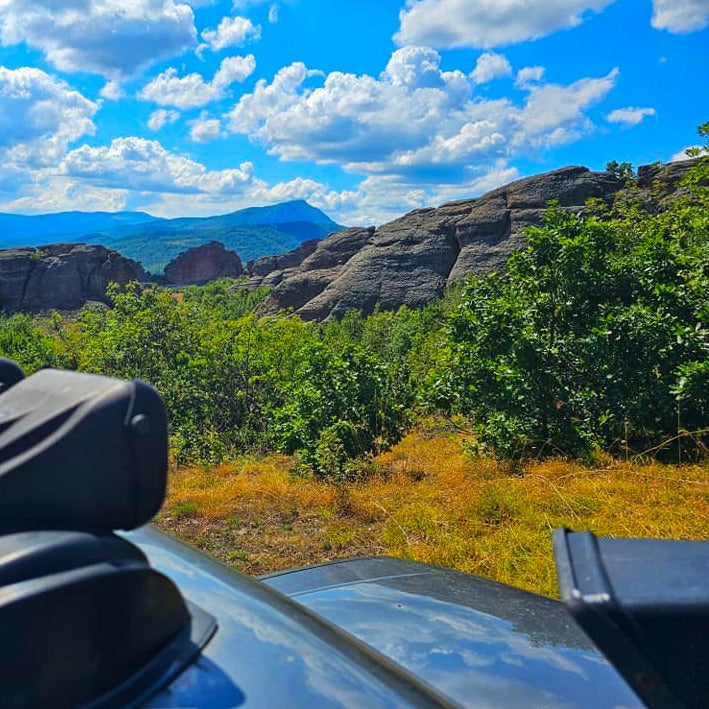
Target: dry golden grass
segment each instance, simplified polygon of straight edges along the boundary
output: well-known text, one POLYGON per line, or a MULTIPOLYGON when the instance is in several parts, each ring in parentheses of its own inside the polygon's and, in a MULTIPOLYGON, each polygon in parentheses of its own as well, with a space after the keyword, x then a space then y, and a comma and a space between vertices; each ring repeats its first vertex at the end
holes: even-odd
POLYGON ((171 472, 168 498, 157 525, 248 573, 260 574, 300 565, 353 556, 390 554, 457 568, 552 596, 556 589, 550 534, 555 527, 566 526, 612 536, 636 536, 696 539, 709 537, 709 465, 676 466, 609 461, 602 469, 560 460, 529 464, 516 471, 491 461, 471 461, 462 455, 462 434, 429 433, 423 430, 407 436, 397 447, 376 459, 383 473, 369 482, 338 487, 289 475, 294 460, 283 456, 247 458, 213 469, 177 469, 171 472))

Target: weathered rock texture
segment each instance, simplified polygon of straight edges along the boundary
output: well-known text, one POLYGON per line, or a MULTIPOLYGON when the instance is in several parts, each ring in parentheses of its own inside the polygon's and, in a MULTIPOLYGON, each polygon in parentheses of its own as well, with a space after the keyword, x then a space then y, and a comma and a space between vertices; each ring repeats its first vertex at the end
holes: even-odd
POLYGON ((274 287, 263 307, 267 313, 290 308, 305 319, 314 320, 340 316, 353 307, 369 314, 378 302, 385 309, 395 309, 402 305, 419 308, 442 294, 447 283, 461 279, 467 274, 501 267, 511 252, 521 246, 525 227, 540 224, 549 200, 556 200, 566 209, 580 209, 589 198, 610 199, 623 185, 621 180, 608 172, 592 172, 583 167, 568 167, 556 171, 524 179, 494 190, 479 198, 448 203, 440 207, 415 211, 376 229, 350 228, 333 234, 317 244, 315 250, 296 267, 269 273, 262 281, 274 287))
POLYGON ((303 261, 315 251, 320 239, 311 239, 301 243, 297 248, 281 254, 267 256, 247 262, 246 270, 249 275, 248 287, 256 287, 262 285, 270 287, 277 285, 283 280, 284 274, 289 273, 301 265, 303 261))
POLYGON ((247 262, 246 270, 253 277, 262 278, 276 271, 281 271, 299 266, 303 260, 312 254, 315 250, 319 241, 318 239, 311 239, 301 243, 298 247, 282 254, 271 255, 252 260, 247 262))
POLYGON ((694 160, 684 160, 666 164, 655 163, 638 167, 637 180, 638 187, 642 190, 649 190, 658 189, 661 191, 673 191, 679 181, 687 171, 694 164, 694 160))
POLYGON ((0 250, 0 308, 8 312, 22 311, 37 312, 53 309, 70 310, 79 308, 88 300, 107 302, 106 289, 111 281, 123 286, 131 281, 146 281, 148 276, 139 264, 104 246, 81 244, 51 244, 40 248, 28 247, 0 250))
POLYGON ((261 282, 274 288, 265 307, 265 311, 275 311, 285 307, 297 310, 305 306, 325 290, 329 284, 335 281, 345 266, 369 241, 374 233, 374 227, 366 228, 355 227, 336 232, 318 243, 314 251, 302 261, 299 267, 269 273, 261 282))
POLYGON ((182 285, 203 284, 215 279, 225 277, 235 278, 241 276, 244 271, 240 258, 234 251, 227 250, 221 242, 211 241, 204 244, 184 251, 166 265, 164 271, 164 281, 169 285, 182 285))

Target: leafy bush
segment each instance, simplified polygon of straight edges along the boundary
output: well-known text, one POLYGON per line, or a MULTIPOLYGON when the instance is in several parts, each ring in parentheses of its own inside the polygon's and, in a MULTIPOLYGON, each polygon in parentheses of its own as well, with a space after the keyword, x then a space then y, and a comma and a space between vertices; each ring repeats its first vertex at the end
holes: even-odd
POLYGON ((573 455, 590 455, 597 447, 610 448, 630 439, 638 445, 652 446, 677 434, 679 428, 702 430, 709 424, 709 382, 707 363, 709 359, 709 216, 706 181, 707 165, 701 162, 687 177, 693 193, 675 199, 667 210, 656 215, 639 211, 636 204, 617 207, 614 219, 569 213, 556 206, 547 211, 544 227, 528 230, 527 247, 510 257, 505 274, 492 273, 468 280, 459 307, 449 316, 446 328, 450 346, 429 381, 428 402, 475 417, 480 443, 504 457, 558 452, 573 455))
POLYGON ((285 382, 281 403, 269 411, 275 447, 287 453, 299 451, 304 462, 311 466, 317 476, 335 479, 342 474, 347 460, 367 455, 385 448, 399 440, 408 423, 408 398, 398 390, 390 368, 359 345, 314 341, 300 353, 302 365, 297 377, 285 382))
POLYGON ((45 367, 52 367, 59 368, 69 366, 68 360, 60 329, 61 317, 57 314, 49 320, 44 320, 27 314, 20 313, 7 317, 0 317, 0 355, 14 360, 29 374, 45 367))
POLYGON ((15 359, 30 372, 44 366, 69 367, 119 377, 145 379, 159 390, 167 404, 173 452, 178 462, 198 461, 217 462, 245 450, 300 452, 302 460, 319 476, 337 479, 356 477, 348 461, 369 455, 399 440, 407 424, 412 396, 407 376, 401 368, 385 362, 378 354, 344 338, 324 334, 323 328, 292 317, 256 317, 252 309, 263 299, 264 291, 249 291, 227 280, 178 292, 134 284, 123 290, 109 289, 113 308, 86 306, 73 321, 65 322, 58 314, 47 320, 24 315, 0 318, 0 352, 15 359))
MULTIPOLYGON (((529 230, 526 247, 509 258, 505 272, 473 277, 421 311, 401 307, 397 312, 349 313, 341 320, 317 325, 286 316, 258 318, 253 311, 267 293, 227 279, 177 292, 139 285, 108 291, 113 307, 86 306, 74 321, 23 315, 0 317, 0 353, 17 360, 29 373, 43 366, 69 367, 121 377, 143 378, 160 390, 168 407, 173 451, 178 461, 216 462, 244 450, 298 452, 301 471, 336 482, 359 479, 371 473, 370 457, 398 441, 422 407, 470 417, 477 436, 468 453, 514 459, 532 455, 563 454, 592 457, 602 450, 655 447, 684 430, 707 432, 709 412, 709 155, 701 150, 681 192, 661 212, 631 190, 631 166, 612 164, 608 167, 628 177, 628 192, 611 208, 595 203, 582 215, 551 206, 543 227, 529 230)), ((709 138, 709 123, 699 133, 709 138)))

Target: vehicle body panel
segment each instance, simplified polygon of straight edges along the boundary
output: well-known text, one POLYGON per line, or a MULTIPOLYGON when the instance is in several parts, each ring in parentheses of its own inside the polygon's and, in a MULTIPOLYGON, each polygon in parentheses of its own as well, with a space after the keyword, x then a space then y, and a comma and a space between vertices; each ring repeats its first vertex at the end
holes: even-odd
POLYGON ((588 639, 559 602, 498 583, 448 569, 395 558, 381 557, 351 560, 273 575, 262 580, 386 655, 416 675, 422 677, 457 702, 478 707, 580 707, 643 706, 632 691, 588 639))
POLYGON ((478 707, 555 707, 642 706, 627 685, 578 628, 559 602, 452 570, 386 557, 339 562, 286 572, 255 581, 148 527, 125 536, 142 548, 154 566, 174 580, 186 598, 216 616, 219 628, 199 660, 148 705, 152 706, 301 706, 404 706, 447 701, 478 707), (413 680, 413 689, 404 690, 413 680))
POLYGON ((445 698, 393 663, 266 585, 232 570, 174 539, 148 527, 123 535, 143 550, 153 567, 173 580, 187 599, 215 617, 218 625, 217 631, 196 662, 185 670, 170 686, 153 697, 147 707, 212 707, 258 706, 283 707, 298 706, 319 707, 342 706, 393 707, 450 705, 445 698))

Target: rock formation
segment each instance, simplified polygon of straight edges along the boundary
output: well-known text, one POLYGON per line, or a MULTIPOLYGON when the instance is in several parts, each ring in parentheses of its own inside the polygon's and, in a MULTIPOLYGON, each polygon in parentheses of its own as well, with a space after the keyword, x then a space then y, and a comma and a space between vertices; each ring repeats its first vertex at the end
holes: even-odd
POLYGON ((350 259, 366 245, 374 233, 374 227, 366 228, 355 227, 336 232, 318 243, 313 253, 304 259, 298 268, 270 272, 260 283, 274 288, 268 299, 265 311, 275 311, 284 308, 300 309, 325 290, 328 285, 335 280, 350 259), (278 293, 277 301, 273 301, 273 293, 278 293))
MULTIPOLYGON (((478 198, 451 202, 437 208, 416 210, 378 228, 351 228, 336 232, 317 244, 313 252, 298 265, 269 273, 264 278, 252 273, 252 283, 263 282, 273 288, 262 308, 263 313, 292 310, 308 321, 342 316, 350 308, 370 313, 378 303, 384 309, 396 309, 402 305, 419 307, 442 295, 446 285, 464 278, 466 274, 500 268, 512 252, 522 246, 526 227, 540 225, 549 202, 555 200, 565 209, 579 211, 590 197, 609 201, 626 185, 621 178, 609 172, 593 172, 586 168, 573 166, 519 180, 494 190, 478 198)), ((685 162, 645 166, 638 169, 638 188, 650 206, 662 207, 662 200, 678 189, 678 182, 693 162, 685 162)))
MULTIPOLYGON (((320 241, 312 239, 283 254, 248 261, 249 286, 267 285, 272 289, 260 312, 271 313, 290 309, 309 321, 341 316, 350 308, 370 313, 378 303, 386 310, 402 306, 419 307, 442 295, 446 286, 472 273, 501 268, 510 254, 522 245, 526 226, 539 225, 550 200, 555 200, 566 210, 581 210, 589 197, 610 201, 625 185, 621 178, 609 172, 593 172, 584 167, 570 167, 522 179, 473 199, 454 201, 435 208, 416 210, 378 228, 353 227, 341 230, 320 241)), ((55 244, 37 249, 29 247, 0 251, 0 308, 10 312, 18 310, 78 309, 86 300, 104 300, 107 283, 150 279, 140 265, 107 248, 82 244, 55 244)), ((184 252, 168 264, 160 281, 168 285, 202 284, 219 277, 238 277, 245 273, 238 255, 214 240, 184 252)), ((677 189, 677 183, 693 162, 685 161, 664 166, 652 165, 639 168, 637 185, 649 208, 662 209, 663 200, 677 189)))
POLYGON ((227 250, 221 242, 211 241, 204 244, 184 251, 166 265, 164 271, 164 282, 169 285, 182 285, 203 284, 215 279, 225 277, 235 278, 241 276, 244 271, 240 258, 234 251, 227 250))
POLYGON ((246 270, 251 278, 251 285, 273 285, 281 281, 284 270, 298 267, 309 256, 314 252, 320 239, 310 239, 303 242, 296 248, 282 254, 271 255, 252 260, 247 262, 246 270))
POLYGON ((655 163, 638 167, 637 175, 637 185, 642 190, 651 190, 659 188, 663 192, 672 190, 690 167, 694 164, 694 160, 682 160, 666 164, 655 163))
POLYGON ((378 302, 385 309, 395 309, 402 305, 419 308, 442 294, 447 284, 462 278, 467 274, 501 267, 512 251, 521 246, 525 227, 540 224, 549 200, 556 200, 566 209, 580 209, 590 197, 609 199, 624 185, 620 179, 607 172, 592 172, 583 167, 568 167, 556 171, 523 179, 492 191, 479 198, 448 203, 438 208, 416 210, 376 229, 351 228, 335 233, 318 243, 314 251, 297 267, 281 271, 276 278, 269 274, 272 291, 264 305, 266 313, 290 308, 308 321, 339 316, 353 307, 369 314, 378 302))
POLYGON ((98 245, 76 244, 50 244, 37 249, 33 247, 0 250, 0 308, 7 312, 23 311, 38 312, 52 309, 67 310, 77 309, 89 300, 107 302, 106 289, 111 281, 123 286, 132 280, 144 281, 149 278, 140 265, 117 252, 98 245))

